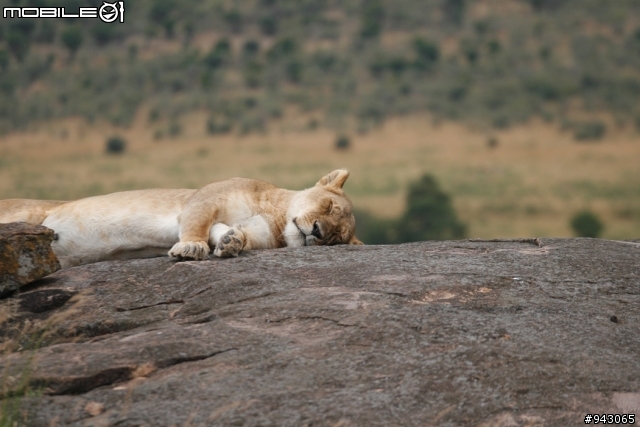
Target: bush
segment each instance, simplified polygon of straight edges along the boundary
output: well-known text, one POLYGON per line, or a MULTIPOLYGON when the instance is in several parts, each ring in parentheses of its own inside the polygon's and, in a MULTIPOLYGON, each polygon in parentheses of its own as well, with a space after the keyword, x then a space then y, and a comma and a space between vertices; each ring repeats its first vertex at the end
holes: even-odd
POLYGON ((246 41, 243 47, 243 53, 247 56, 253 56, 258 54, 260 50, 260 45, 258 41, 252 40, 248 40, 250 41, 246 41))
POLYGON ((116 154, 116 155, 124 153, 127 143, 125 139, 120 136, 113 136, 108 138, 106 142, 106 148, 105 150, 107 154, 116 154))
POLYGON ((171 138, 174 138, 178 136, 182 133, 182 125, 178 122, 174 120, 170 122, 168 129, 168 133, 171 138))
POLYGON ((64 45, 69 51, 72 59, 74 58, 77 51, 83 43, 83 36, 82 32, 80 28, 75 26, 69 26, 63 30, 61 35, 61 39, 64 45))
POLYGON ((459 26, 462 22, 464 17, 465 7, 465 0, 445 0, 443 6, 444 10, 444 14, 448 21, 459 26))
POLYGON ((440 56, 439 48, 437 44, 419 37, 413 40, 413 48, 416 54, 416 59, 415 64, 416 68, 423 70, 432 68, 437 62, 440 56))
POLYGON ((268 36, 272 36, 276 34, 278 30, 278 25, 277 21, 275 17, 271 15, 261 18, 260 25, 261 33, 268 36))
POLYGON ((288 80, 292 83, 299 83, 302 79, 303 70, 303 66, 301 62, 297 60, 291 60, 286 66, 285 73, 288 80))
POLYGON ((248 61, 243 71, 243 75, 244 81, 246 86, 250 88, 255 88, 259 87, 261 83, 262 77, 263 65, 256 61, 248 61))
POLYGON ((273 62, 277 61, 282 58, 293 55, 298 49, 298 45, 294 38, 287 37, 279 40, 275 43, 267 53, 267 58, 273 62))
POLYGON ((0 71, 4 71, 8 68, 10 61, 9 53, 4 49, 0 49, 0 71))
POLYGON ((361 34, 362 38, 371 38, 376 37, 381 33, 384 16, 384 9, 381 0, 369 0, 364 3, 363 8, 361 34))
POLYGON ((29 50, 30 45, 27 37, 22 33, 14 30, 10 30, 6 37, 7 44, 10 50, 14 56, 18 61, 22 62, 29 50))
POLYGON ((231 32, 237 34, 242 31, 242 26, 243 22, 242 15, 236 10, 232 10, 224 14, 223 19, 227 24, 231 32))
POLYGON ((166 36, 169 38, 173 37, 173 31, 175 23, 174 11, 178 3, 174 0, 154 0, 152 3, 149 13, 150 20, 163 27, 164 27, 166 36))
POLYGON ((571 220, 570 224, 576 236, 581 237, 586 237, 597 238, 602 232, 604 227, 602 222, 597 215, 589 211, 582 211, 574 216, 571 220))
POLYGON ((116 38, 115 29, 116 31, 117 26, 109 23, 100 23, 96 24, 91 31, 93 37, 95 41, 99 46, 103 46, 107 44, 116 38))
POLYGON ((207 120, 207 133, 211 135, 229 133, 232 129, 232 124, 228 121, 223 121, 221 122, 212 117, 207 120))
POLYGON ((598 140, 602 139, 606 132, 606 125, 601 121, 591 121, 589 122, 583 122, 574 124, 574 138, 579 141, 589 141, 598 140))
POLYGON ((228 39, 220 39, 216 44, 209 53, 205 56, 203 60, 205 65, 209 68, 213 70, 218 68, 224 65, 228 60, 231 54, 231 45, 228 39))
POLYGON ((335 144, 335 148, 339 150, 345 150, 351 147, 351 143, 350 139, 346 136, 344 135, 340 135, 336 140, 335 144))
POLYGON ((442 191, 435 180, 431 175, 425 174, 417 181, 410 184, 407 199, 407 207, 398 225, 398 237, 401 242, 411 242, 429 240, 438 240, 459 239, 464 237, 466 233, 466 226, 458 220, 449 196, 442 191))

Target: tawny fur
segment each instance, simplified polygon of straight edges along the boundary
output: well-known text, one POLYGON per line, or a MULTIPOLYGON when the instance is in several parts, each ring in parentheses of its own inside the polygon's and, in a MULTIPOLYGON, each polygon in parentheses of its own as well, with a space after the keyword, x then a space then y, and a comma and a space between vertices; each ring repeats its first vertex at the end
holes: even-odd
POLYGON ((260 180, 237 178, 212 183, 198 190, 184 189, 154 189, 122 192, 82 199, 70 202, 11 199, 0 201, 0 223, 21 221, 47 226, 55 231, 57 238, 51 245, 64 268, 104 260, 161 256, 170 248, 169 255, 181 259, 204 260, 212 250, 217 257, 233 257, 245 250, 314 245, 362 244, 354 235, 355 225, 351 202, 341 189, 350 173, 345 170, 336 170, 325 176, 312 188, 300 192, 281 189, 260 180))

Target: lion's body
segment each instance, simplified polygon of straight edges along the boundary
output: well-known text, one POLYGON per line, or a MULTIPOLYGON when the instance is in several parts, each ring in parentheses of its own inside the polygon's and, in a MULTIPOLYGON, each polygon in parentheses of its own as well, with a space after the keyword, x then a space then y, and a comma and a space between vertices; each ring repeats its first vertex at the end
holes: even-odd
POLYGON ((198 190, 182 189, 154 189, 122 192, 86 198, 71 202, 22 200, 16 199, 0 201, 0 223, 23 221, 46 226, 54 230, 57 238, 51 246, 64 267, 111 259, 157 256, 167 253, 174 257, 199 260, 207 258, 210 248, 215 248, 214 254, 221 257, 236 256, 241 250, 262 249, 320 244, 359 243, 354 235, 355 222, 351 210, 351 203, 341 189, 348 175, 348 171, 338 170, 321 179, 314 187, 301 191, 284 190, 259 180, 236 178, 212 183, 198 190))

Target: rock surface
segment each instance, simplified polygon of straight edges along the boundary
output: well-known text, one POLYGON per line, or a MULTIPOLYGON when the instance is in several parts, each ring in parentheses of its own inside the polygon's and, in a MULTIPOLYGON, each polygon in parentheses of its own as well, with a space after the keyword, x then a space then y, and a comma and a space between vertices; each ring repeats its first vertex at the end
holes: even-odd
POLYGON ((4 396, 24 394, 24 383, 37 392, 17 399, 28 426, 468 426, 581 426, 586 413, 640 413, 640 244, 592 239, 539 239, 534 240, 429 242, 394 246, 348 246, 254 251, 233 259, 175 263, 167 258, 106 262, 63 270, 28 286, 20 294, 1 303, 14 305, 14 317, 3 327, 3 340, 37 348, 0 357, 4 396), (40 340, 28 340, 24 330, 44 330, 40 340))
POLYGON ((51 248, 51 243, 54 237, 54 232, 46 227, 24 223, 11 223, 7 224, 0 224, 0 297, 18 289, 19 287, 48 275, 60 269, 60 265, 51 248))

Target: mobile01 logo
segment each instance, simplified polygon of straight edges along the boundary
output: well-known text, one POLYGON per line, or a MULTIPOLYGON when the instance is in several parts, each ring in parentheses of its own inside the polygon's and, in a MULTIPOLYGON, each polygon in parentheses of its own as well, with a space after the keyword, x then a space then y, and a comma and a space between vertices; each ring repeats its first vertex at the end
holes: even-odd
POLYGON ((104 1, 100 8, 92 7, 80 7, 77 13, 68 14, 65 7, 3 7, 3 17, 6 18, 99 18, 104 22, 109 23, 117 21, 124 23, 124 2, 120 1, 109 3, 104 1))

